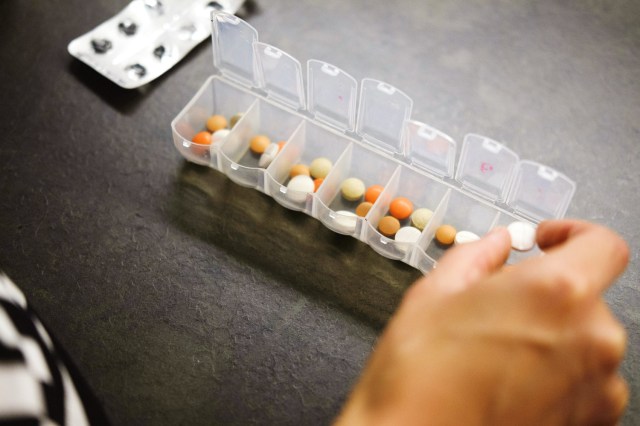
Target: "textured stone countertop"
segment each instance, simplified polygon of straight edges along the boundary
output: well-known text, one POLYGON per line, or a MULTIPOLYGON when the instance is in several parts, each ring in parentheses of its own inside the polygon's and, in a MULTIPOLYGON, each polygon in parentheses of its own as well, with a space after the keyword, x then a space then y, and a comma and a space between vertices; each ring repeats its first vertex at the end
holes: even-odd
MULTIPOLYGON (((416 269, 381 257, 359 241, 332 233, 313 218, 287 210, 257 191, 240 187, 216 171, 186 163, 172 144, 170 123, 211 73, 211 41, 205 42, 162 78, 139 90, 122 90, 66 53, 68 42, 118 12, 127 1, 59 2, 5 0, 0 3, 1 33, 0 113, 0 267, 14 279, 77 364, 116 424, 327 424, 336 415, 384 326, 408 285, 420 275, 416 269)), ((640 424, 640 304, 638 255, 640 190, 640 3, 636 1, 403 1, 262 1, 247 19, 259 32, 261 40, 283 49, 304 63, 313 57, 336 64, 357 78, 370 77, 394 84, 414 99, 414 117, 446 132, 460 143, 467 132, 480 133, 502 142, 522 156, 557 168, 576 181, 577 191, 567 215, 600 222, 617 230, 631 244, 632 256, 628 270, 607 294, 608 302, 629 333, 629 351, 621 370, 631 385, 632 397, 624 425, 640 424)))

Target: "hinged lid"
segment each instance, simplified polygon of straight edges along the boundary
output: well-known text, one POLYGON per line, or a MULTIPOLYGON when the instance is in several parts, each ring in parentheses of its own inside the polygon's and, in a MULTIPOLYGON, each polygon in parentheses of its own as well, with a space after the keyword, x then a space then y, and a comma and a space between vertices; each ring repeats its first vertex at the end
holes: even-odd
POLYGON ((404 93, 391 85, 377 80, 364 78, 361 83, 361 89, 356 130, 362 137, 373 145, 387 152, 399 154, 403 153, 402 140, 402 135, 405 123, 411 115, 413 101, 404 93))
POLYGON ((521 214, 535 221, 563 217, 566 211, 575 191, 575 183, 562 174, 551 168, 532 161, 524 160, 518 164, 516 176, 509 194, 508 204, 521 214))
POLYGON ((474 134, 469 134, 465 136, 456 174, 456 180, 460 181, 464 187, 481 195, 493 201, 505 201, 515 170, 518 160, 518 155, 501 144, 486 137, 474 134))
POLYGON ((456 151, 456 144, 454 140, 447 135, 423 123, 413 120, 407 121, 404 135, 406 152, 411 159, 412 164, 424 169, 439 177, 453 177, 456 151))
POLYGON ((212 11, 212 42, 214 65, 222 74, 229 78, 239 82, 245 86, 254 87, 258 85, 255 68, 253 43, 258 41, 258 33, 252 26, 234 15, 218 11, 212 11))
POLYGON ((269 97, 273 98, 296 109, 303 109, 305 105, 304 94, 304 89, 300 62, 292 56, 273 46, 262 42, 255 42, 253 45, 257 68, 257 73, 260 87, 266 91, 269 97))
POLYGON ((353 131, 355 127, 355 121, 357 82, 352 76, 340 69, 328 63, 317 60, 309 60, 307 64, 308 90, 308 110, 319 120, 342 130, 353 131))

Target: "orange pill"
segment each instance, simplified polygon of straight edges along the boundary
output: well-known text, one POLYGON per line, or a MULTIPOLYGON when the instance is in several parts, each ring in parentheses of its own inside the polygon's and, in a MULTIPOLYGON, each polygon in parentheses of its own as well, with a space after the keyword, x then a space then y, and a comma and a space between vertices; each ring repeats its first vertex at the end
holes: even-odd
POLYGON ((225 128, 227 127, 227 121, 225 117, 221 115, 213 115, 207 120, 206 125, 207 129, 212 133, 225 128))
POLYGON ((315 186, 314 192, 318 192, 317 191, 322 183, 323 183, 324 179, 325 178, 317 178, 315 179, 314 180, 314 188, 315 186))
POLYGON ((299 175, 303 175, 310 176, 310 172, 308 166, 304 164, 297 164, 293 166, 292 166, 289 174, 291 178, 292 178, 299 175))
POLYGON ((373 205, 371 202, 366 201, 359 204, 356 209, 355 212, 357 216, 364 217, 366 216, 373 205))
POLYGON ((250 150, 256 154, 262 154, 271 142, 269 138, 263 135, 255 135, 250 141, 250 150))
POLYGON ((380 185, 372 185, 366 190, 365 195, 365 200, 373 204, 377 199, 384 188, 380 185))
POLYGON ((413 210, 413 205, 411 201, 404 197, 398 197, 393 199, 390 205, 389 210, 390 214, 399 220, 403 220, 407 218, 412 214, 413 210))
POLYGON ((277 143, 278 147, 278 152, 280 152, 283 148, 286 143, 286 141, 280 141, 277 143))
POLYGON ((379 221, 378 225, 378 229, 380 233, 389 238, 393 238, 393 237, 401 227, 399 220, 392 216, 385 216, 379 221))
POLYGON ((455 239, 456 234, 456 230, 453 226, 445 224, 438 227, 435 234, 436 240, 440 243, 444 245, 449 245, 453 243, 455 239))
POLYGON ((193 144, 190 146, 190 150, 195 154, 199 156, 202 156, 209 151, 209 146, 212 141, 212 134, 206 131, 203 131, 196 134, 192 139, 193 144))

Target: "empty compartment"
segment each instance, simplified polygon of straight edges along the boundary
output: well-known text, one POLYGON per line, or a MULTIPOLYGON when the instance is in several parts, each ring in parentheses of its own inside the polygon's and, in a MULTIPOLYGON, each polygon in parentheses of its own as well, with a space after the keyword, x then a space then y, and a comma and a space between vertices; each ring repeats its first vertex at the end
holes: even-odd
POLYGON ((378 198, 366 217, 365 240, 375 251, 388 258, 409 261, 413 249, 417 244, 424 229, 448 190, 448 186, 426 175, 406 166, 401 166, 390 181, 384 191, 378 198), (398 234, 389 232, 397 228, 398 234))
POLYGON ((254 95, 221 80, 213 75, 204 84, 187 105, 171 123, 173 137, 175 146, 187 160, 200 164, 217 168, 215 154, 220 142, 209 144, 194 143, 192 139, 200 132, 208 131, 206 124, 208 119, 214 115, 221 115, 227 120, 228 126, 233 116, 247 112, 256 99, 254 95))
POLYGON ((258 189, 263 191, 265 167, 260 167, 260 158, 265 148, 272 143, 286 142, 292 135, 303 119, 299 116, 294 114, 264 100, 259 99, 237 124, 221 146, 218 152, 219 167, 232 180, 241 185, 258 189), (256 138, 261 139, 262 144, 255 143, 256 138), (253 140, 253 149, 250 149, 253 140))
POLYGON ((272 196, 280 204, 291 209, 311 212, 310 198, 308 195, 314 193, 303 190, 296 190, 296 184, 305 182, 294 182, 289 188, 288 186, 294 174, 308 171, 310 175, 307 181, 314 180, 314 190, 319 187, 342 154, 348 148, 350 141, 345 137, 309 121, 304 121, 284 147, 282 151, 267 169, 266 180, 266 192, 272 196))
POLYGON ((452 240, 457 236, 461 238, 460 232, 465 231, 479 237, 485 235, 492 227, 499 213, 494 207, 456 189, 452 189, 445 197, 425 229, 419 243, 419 250, 423 250, 428 257, 436 261, 454 244, 452 240), (442 235, 448 238, 452 241, 439 242, 435 235, 440 227, 446 225, 453 228, 442 228, 442 235))
POLYGON ((356 208, 364 199, 364 193, 367 188, 373 185, 380 185, 385 188, 398 166, 397 162, 360 144, 354 142, 347 149, 336 163, 318 191, 314 204, 313 215, 328 227, 336 232, 353 236, 359 238, 364 217, 360 217, 355 214, 356 208), (341 188, 347 179, 351 179, 350 183, 356 183, 350 187, 349 195, 346 199, 341 188))
MULTIPOLYGON (((536 243, 531 250, 525 251, 520 251, 513 249, 511 251, 507 263, 510 264, 514 264, 531 257, 540 255, 542 252, 536 243)), ((538 227, 536 224, 527 220, 505 212, 501 212, 498 216, 494 224, 494 227, 508 227, 511 223, 518 222, 524 222, 529 224, 534 227, 538 227)))

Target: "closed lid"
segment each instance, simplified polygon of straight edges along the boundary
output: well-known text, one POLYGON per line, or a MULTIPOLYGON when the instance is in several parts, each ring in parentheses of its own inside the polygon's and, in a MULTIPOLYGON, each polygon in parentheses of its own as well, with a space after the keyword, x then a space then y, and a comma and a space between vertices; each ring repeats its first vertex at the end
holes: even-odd
POLYGON ((309 60, 307 64, 308 96, 308 109, 317 119, 341 130, 353 131, 355 127, 355 121, 357 82, 352 76, 335 66, 319 60, 309 60))
POLYGON ((356 132, 371 144, 387 152, 398 154, 403 153, 403 145, 402 136, 406 121, 410 118, 413 102, 405 93, 386 83, 372 79, 363 79, 361 83, 361 89, 356 126, 356 132))
POLYGON ((253 44, 256 61, 259 86, 265 90, 269 97, 288 105, 296 109, 303 109, 305 105, 303 80, 302 76, 301 65, 299 61, 283 51, 271 45, 260 42, 256 42, 253 44))
POLYGON ((227 77, 249 87, 256 87, 259 83, 256 75, 253 43, 258 41, 258 33, 251 25, 234 15, 218 11, 212 11, 212 42, 214 67, 227 77))
POLYGON ((404 135, 405 143, 405 147, 412 163, 421 168, 426 170, 439 177, 453 177, 456 151, 456 143, 452 138, 436 129, 425 124, 414 120, 407 121, 404 135))
POLYGON ((469 134, 464 137, 463 145, 456 173, 456 180, 462 183, 463 187, 493 201, 506 201, 508 191, 514 175, 519 158, 517 154, 498 142, 483 136, 475 134, 469 134))
POLYGON ((537 222, 545 219, 562 218, 565 214, 576 188, 575 183, 559 172, 547 166, 532 161, 524 160, 518 164, 515 178, 509 194, 508 203, 516 212, 537 222))

